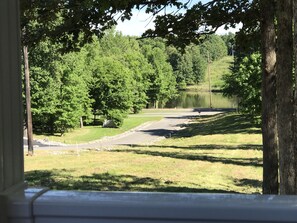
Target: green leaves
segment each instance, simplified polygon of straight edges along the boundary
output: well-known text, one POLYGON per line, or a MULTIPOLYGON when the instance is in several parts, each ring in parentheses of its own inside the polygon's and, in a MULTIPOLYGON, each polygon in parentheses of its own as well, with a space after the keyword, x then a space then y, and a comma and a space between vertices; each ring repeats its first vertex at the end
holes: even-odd
POLYGON ((260 115, 261 111, 261 57, 259 53, 255 53, 251 55, 243 58, 237 62, 238 66, 235 67, 230 75, 225 75, 224 78, 225 85, 224 86, 224 94, 228 96, 236 95, 239 99, 239 104, 242 112, 251 116, 255 118, 260 115))
POLYGON ((133 104, 131 98, 132 100, 132 92, 131 75, 130 71, 114 58, 112 57, 102 57, 96 66, 93 71, 93 81, 90 89, 91 95, 94 100, 93 106, 93 110, 98 112, 106 116, 110 116, 109 110, 120 110, 124 118, 133 104))
POLYGON ((53 133, 58 132, 63 133, 69 129, 74 128, 78 126, 80 117, 89 117, 90 115, 92 98, 91 100, 89 96, 88 83, 90 79, 86 71, 85 62, 85 52, 73 53, 62 55, 58 52, 58 46, 52 44, 48 41, 43 41, 31 49, 30 57, 31 71, 32 106, 33 124, 36 130, 53 133))
POLYGON ((168 100, 174 97, 177 92, 176 87, 176 79, 173 73, 172 68, 168 61, 168 57, 165 50, 165 43, 160 39, 151 40, 150 38, 145 40, 141 41, 141 45, 142 51, 144 55, 147 59, 153 70, 150 74, 149 72, 146 78, 149 83, 149 87, 146 92, 149 99, 150 104, 156 108, 160 105, 162 108, 168 100))
POLYGON ((129 113, 136 113, 145 107, 163 107, 167 101, 177 95, 177 86, 196 83, 203 78, 206 66, 205 58, 201 52, 201 46, 191 45, 185 49, 184 54, 172 46, 168 47, 163 39, 153 39, 137 40, 136 38, 124 36, 113 29, 107 31, 102 39, 92 36, 92 42, 86 45, 76 52, 69 52, 63 54, 59 51, 61 44, 54 44, 49 40, 45 40, 30 48, 32 99, 33 117, 35 129, 45 132, 54 133, 63 133, 79 126, 81 117, 85 123, 89 122, 92 115, 100 115, 102 119, 112 120, 117 126, 121 126, 124 119, 129 113))
POLYGON ((206 58, 209 56, 211 61, 214 61, 222 58, 223 57, 227 55, 227 47, 225 43, 220 36, 216 35, 207 35, 204 40, 200 47, 201 51, 201 53, 205 59, 206 58))
POLYGON ((92 44, 86 46, 89 50, 89 54, 91 51, 92 58, 88 57, 89 63, 89 70, 92 74, 92 83, 90 87, 91 96, 94 100, 93 107, 93 112, 98 113, 105 116, 106 118, 111 119, 120 126, 122 123, 124 117, 131 112, 139 112, 142 108, 146 106, 147 101, 147 97, 145 93, 148 87, 148 83, 145 76, 152 71, 152 69, 141 52, 137 41, 133 38, 123 36, 111 29, 101 40, 96 39, 92 44))
POLYGON ((208 55, 210 56, 210 60, 213 61, 217 60, 227 55, 227 47, 221 37, 213 34, 206 37, 202 43, 198 45, 192 44, 188 46, 182 51, 178 51, 178 49, 171 45, 167 47, 167 53, 169 57, 168 61, 169 61, 174 71, 176 78, 177 84, 179 89, 184 89, 188 85, 197 84, 202 81, 205 75, 207 64, 208 55))
POLYGON ((132 9, 135 8, 140 9, 145 8, 145 12, 156 14, 167 6, 171 6, 177 9, 181 8, 184 4, 176 0, 156 0, 152 1, 148 0, 112 0, 114 1, 106 0, 95 1, 93 0, 53 0, 49 1, 43 0, 21 0, 21 19, 22 43, 28 46, 32 46, 37 44, 47 38, 56 43, 62 44, 60 49, 64 52, 67 52, 71 50, 75 50, 87 43, 91 42, 93 36, 102 37, 105 31, 116 25, 119 19, 123 20, 130 19, 132 15, 132 9))

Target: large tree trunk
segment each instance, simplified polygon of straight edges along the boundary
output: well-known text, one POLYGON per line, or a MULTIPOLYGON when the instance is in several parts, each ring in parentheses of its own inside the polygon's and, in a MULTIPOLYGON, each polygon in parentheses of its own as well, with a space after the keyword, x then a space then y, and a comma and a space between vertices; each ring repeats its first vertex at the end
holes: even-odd
POLYGON ((292 0, 278 0, 277 3, 277 49, 277 117, 277 123, 279 143, 280 185, 280 194, 295 194, 295 159, 292 140, 293 140, 292 130, 293 108, 292 103, 293 97, 293 86, 292 73, 293 63, 292 28, 293 24, 292 23, 292 0))
POLYGON ((28 146, 28 155, 32 156, 33 154, 33 128, 32 123, 31 104, 30 83, 29 69, 28 54, 28 50, 27 46, 24 46, 23 49, 24 58, 25 76, 25 84, 26 102, 26 118, 27 128, 28 146))
POLYGON ((278 194, 279 189, 278 178, 278 153, 277 136, 276 113, 276 32, 274 23, 275 15, 275 6, 274 1, 268 0, 262 0, 260 4, 262 14, 261 25, 261 36, 262 72, 262 128, 263 150, 263 194, 278 194))
MULTIPOLYGON (((296 88, 297 84, 297 70, 296 72, 297 66, 297 2, 295 1, 293 1, 293 12, 294 30, 294 34, 293 39, 294 37, 293 47, 294 57, 295 83, 294 102, 294 107, 293 128, 293 142, 295 157, 295 170, 297 170, 297 92, 296 88)), ((295 183, 297 187, 297 174, 295 174, 295 183)), ((297 194, 297 188, 295 188, 295 194, 297 194)))

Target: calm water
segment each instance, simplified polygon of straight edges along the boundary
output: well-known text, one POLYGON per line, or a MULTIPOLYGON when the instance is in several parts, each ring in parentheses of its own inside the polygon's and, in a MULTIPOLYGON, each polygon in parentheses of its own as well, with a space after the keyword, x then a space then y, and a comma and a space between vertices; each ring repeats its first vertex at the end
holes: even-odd
MULTIPOLYGON (((175 99, 170 101, 166 104, 165 108, 209 108, 210 106, 210 96, 209 92, 196 92, 187 91, 183 92, 180 92, 180 95, 175 99)), ((228 98, 223 96, 222 93, 212 93, 212 108, 237 108, 237 100, 234 98, 228 98)))

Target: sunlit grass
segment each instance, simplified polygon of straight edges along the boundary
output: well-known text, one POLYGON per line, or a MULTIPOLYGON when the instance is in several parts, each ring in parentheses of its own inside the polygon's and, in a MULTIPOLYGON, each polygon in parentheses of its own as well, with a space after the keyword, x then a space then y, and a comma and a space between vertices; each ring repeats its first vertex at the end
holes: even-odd
MULTIPOLYGON (((227 73, 231 73, 230 67, 235 59, 231 56, 227 56, 223 58, 210 64, 210 73, 211 89, 214 90, 221 90, 221 88, 223 84, 222 76, 227 73)), ((197 86, 193 86, 189 88, 189 90, 204 91, 209 91, 209 87, 208 70, 207 70, 205 74, 205 77, 203 81, 197 86)))
POLYGON ((147 122, 160 120, 161 118, 160 116, 150 117, 144 117, 132 115, 125 119, 125 120, 122 127, 118 128, 104 128, 101 126, 87 126, 83 128, 81 128, 75 129, 62 135, 35 135, 33 136, 37 139, 46 139, 50 141, 60 142, 68 144, 84 143, 100 139, 106 136, 112 136, 123 133, 136 127, 147 122))
POLYGON ((47 150, 43 151, 36 151, 34 157, 25 157, 25 172, 26 178, 31 186, 44 186, 56 189, 111 191, 153 191, 186 192, 255 193, 261 193, 262 162, 261 139, 260 129, 250 123, 242 116, 235 114, 227 114, 200 118, 186 126, 186 128, 171 138, 162 141, 157 145, 135 145, 128 147, 103 148, 102 150, 64 151, 47 150))

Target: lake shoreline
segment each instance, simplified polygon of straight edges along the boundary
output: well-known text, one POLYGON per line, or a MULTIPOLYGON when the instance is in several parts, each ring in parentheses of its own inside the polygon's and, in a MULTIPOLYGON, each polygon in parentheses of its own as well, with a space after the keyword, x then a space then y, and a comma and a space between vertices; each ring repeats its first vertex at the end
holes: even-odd
POLYGON ((180 91, 178 96, 175 98, 169 101, 165 104, 164 108, 232 108, 237 109, 238 105, 236 98, 233 98, 225 97, 221 91, 216 90, 210 91, 212 92, 206 91, 196 91, 192 89, 190 90, 180 91))

